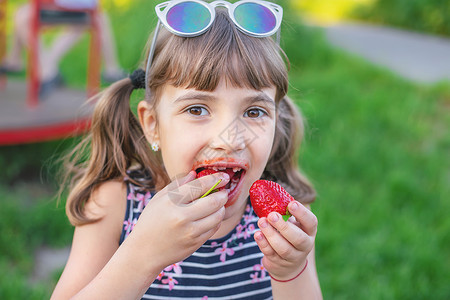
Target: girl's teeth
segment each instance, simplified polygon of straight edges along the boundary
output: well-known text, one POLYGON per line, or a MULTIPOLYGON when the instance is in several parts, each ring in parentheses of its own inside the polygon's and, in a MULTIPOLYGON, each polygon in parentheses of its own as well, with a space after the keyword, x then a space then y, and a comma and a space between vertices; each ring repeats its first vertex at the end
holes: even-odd
POLYGON ((234 167, 236 168, 233 168, 233 172, 235 172, 235 173, 241 170, 242 169, 238 167, 234 167))
POLYGON ((230 190, 233 190, 237 185, 237 183, 232 181, 231 185, 230 186, 230 190))
POLYGON ((219 171, 218 167, 212 167, 213 170, 217 172, 218 171, 219 171))
POLYGON ((222 171, 227 169, 225 168, 227 167, 218 167, 218 170, 222 171))

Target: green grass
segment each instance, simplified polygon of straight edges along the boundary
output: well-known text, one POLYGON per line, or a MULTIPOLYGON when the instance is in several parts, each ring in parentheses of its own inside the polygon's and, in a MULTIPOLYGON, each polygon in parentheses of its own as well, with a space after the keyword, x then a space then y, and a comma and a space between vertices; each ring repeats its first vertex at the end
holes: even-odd
MULTIPOLYGON (((292 63, 290 96, 296 99, 308 122, 306 139, 301 152, 301 166, 314 183, 319 195, 312 208, 319 218, 319 232, 316 240, 317 266, 323 292, 326 299, 450 299, 450 255, 450 220, 447 216, 450 209, 450 134, 450 86, 448 82, 432 86, 421 86, 404 80, 385 70, 377 68, 359 59, 329 48, 318 31, 298 26, 292 16, 288 16, 283 28, 283 44, 292 63)), ((3 171, 0 177, 0 274, 0 299, 47 299, 57 278, 32 285, 28 284, 28 278, 33 266, 33 251, 43 244, 62 246, 70 243, 72 230, 64 216, 63 206, 57 207, 54 198, 54 168, 50 168, 49 158, 60 153, 73 142, 54 142, 0 148, 0 165, 3 171), (36 188, 39 181, 49 188, 36 188)), ((117 35, 122 66, 132 69, 139 60, 149 20, 153 21, 153 2, 134 0, 129 10, 110 9, 117 35), (130 16, 137 22, 128 22, 130 16)), ((80 84, 84 71, 78 69, 77 59, 84 59, 83 45, 79 45, 63 63, 70 82, 80 84)))
POLYGON ((344 19, 355 19, 361 21, 374 23, 434 34, 448 36, 450 35, 450 6, 447 1, 443 0, 304 0, 300 1, 296 0, 290 0, 293 6, 307 16, 323 22, 336 21, 344 19))
POLYGON ((34 267, 33 254, 38 247, 45 245, 52 247, 63 247, 70 244, 73 229, 64 214, 64 206, 56 207, 54 195, 55 190, 47 187, 48 182, 41 184, 37 182, 25 181, 27 182, 18 182, 8 186, 4 183, 0 184, 0 228, 1 232, 0 239, 0 284, 0 299, 43 299, 48 298, 49 292, 54 288, 55 278, 48 282, 30 283, 30 277, 34 267))
POLYGON ((374 3, 357 5, 354 10, 350 12, 351 16, 360 19, 383 24, 388 24, 413 30, 449 36, 450 34, 450 6, 447 1, 437 0, 375 0, 374 3))

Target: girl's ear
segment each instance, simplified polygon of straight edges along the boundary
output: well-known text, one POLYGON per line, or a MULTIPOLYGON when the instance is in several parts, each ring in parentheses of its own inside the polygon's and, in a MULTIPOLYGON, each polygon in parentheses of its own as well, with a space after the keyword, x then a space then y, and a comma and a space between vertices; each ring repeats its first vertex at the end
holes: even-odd
POLYGON ((150 144, 155 143, 159 144, 159 136, 157 128, 157 121, 155 111, 147 101, 143 100, 138 104, 138 109, 137 109, 139 120, 141 124, 144 134, 147 140, 150 144))

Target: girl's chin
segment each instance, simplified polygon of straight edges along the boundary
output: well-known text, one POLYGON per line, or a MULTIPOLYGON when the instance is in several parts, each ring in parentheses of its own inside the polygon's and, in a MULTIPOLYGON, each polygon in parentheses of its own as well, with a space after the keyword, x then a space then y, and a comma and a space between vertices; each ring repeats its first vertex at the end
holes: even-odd
POLYGON ((235 192, 228 196, 228 200, 225 205, 225 208, 227 208, 231 206, 236 203, 237 199, 238 200, 241 193, 241 191, 240 190, 236 190, 235 192))

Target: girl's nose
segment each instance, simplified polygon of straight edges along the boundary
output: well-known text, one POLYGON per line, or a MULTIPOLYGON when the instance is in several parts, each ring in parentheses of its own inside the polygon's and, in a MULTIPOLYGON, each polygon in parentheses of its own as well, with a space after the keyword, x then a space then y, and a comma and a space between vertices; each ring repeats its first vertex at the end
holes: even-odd
POLYGON ((246 146, 248 141, 251 134, 251 130, 238 118, 237 118, 223 127, 223 130, 218 132, 217 136, 214 136, 210 147, 216 150, 220 150, 225 152, 226 154, 230 154, 234 152, 238 152, 243 150, 246 146))

